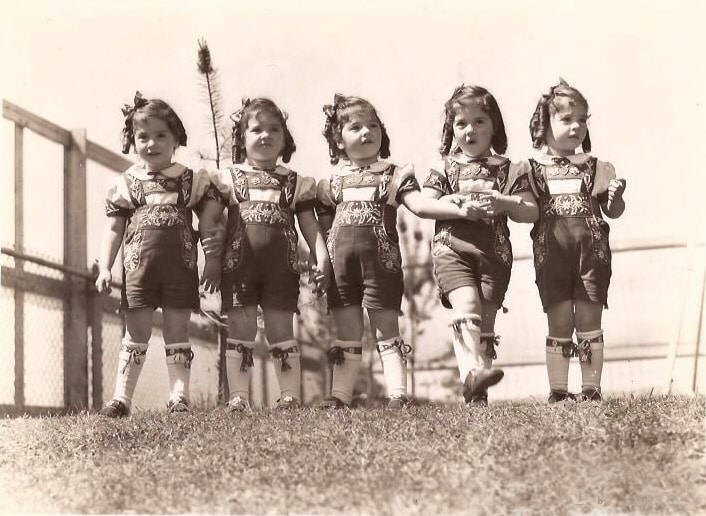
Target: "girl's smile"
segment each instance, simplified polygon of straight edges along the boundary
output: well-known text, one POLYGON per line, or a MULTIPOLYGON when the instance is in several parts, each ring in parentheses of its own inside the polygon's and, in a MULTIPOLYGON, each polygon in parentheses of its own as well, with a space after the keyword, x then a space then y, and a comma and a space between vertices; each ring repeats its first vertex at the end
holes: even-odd
POLYGON ((170 130, 166 121, 153 117, 146 118, 136 118, 133 123, 133 127, 135 139, 135 150, 141 160, 147 167, 151 171, 157 172, 166 168, 172 164, 172 158, 175 150, 178 145, 177 140, 170 130))

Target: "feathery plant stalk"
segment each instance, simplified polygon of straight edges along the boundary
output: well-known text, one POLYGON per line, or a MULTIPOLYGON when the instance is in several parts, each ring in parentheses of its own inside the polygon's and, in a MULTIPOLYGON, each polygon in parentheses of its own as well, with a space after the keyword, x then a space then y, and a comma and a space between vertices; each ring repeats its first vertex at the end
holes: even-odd
POLYGON ((211 54, 205 38, 198 41, 198 59, 197 64, 199 73, 203 76, 203 85, 205 92, 204 96, 208 103, 210 111, 210 122, 212 125, 216 151, 216 166, 220 167, 220 153, 219 134, 223 118, 220 106, 221 97, 216 69, 213 67, 211 54))

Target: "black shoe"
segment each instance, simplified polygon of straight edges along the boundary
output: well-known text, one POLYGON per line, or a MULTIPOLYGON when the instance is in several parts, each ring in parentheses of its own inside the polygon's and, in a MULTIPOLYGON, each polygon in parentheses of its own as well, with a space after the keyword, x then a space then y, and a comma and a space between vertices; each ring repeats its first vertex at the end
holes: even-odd
POLYGON ((483 393, 490 387, 501 381, 504 376, 504 371, 500 369, 481 369, 474 374, 472 371, 468 373, 463 386, 463 396, 467 404, 468 403, 472 403, 473 398, 483 393))
POLYGON ((350 408, 347 404, 341 400, 337 398, 332 396, 323 400, 318 406, 318 408, 326 410, 333 409, 337 409, 350 408))
POLYGON ((470 401, 466 403, 471 407, 475 407, 479 408, 488 406, 488 395, 487 391, 482 391, 472 396, 470 401))
POLYGON ((565 402, 575 402, 576 400, 574 395, 565 391, 551 390, 548 400, 548 404, 553 404, 565 402))
POLYGON ((388 398, 387 409, 398 410, 406 408, 410 403, 410 401, 408 397, 404 395, 393 395, 388 398))
POLYGON ((130 412, 129 408, 122 402, 118 400, 114 399, 109 401, 105 407, 99 411, 99 415, 111 418, 118 418, 125 417, 129 416, 130 412))
POLYGON ((167 406, 169 413, 173 414, 174 413, 187 413, 191 411, 188 400, 184 397, 180 397, 169 401, 167 406))
POLYGON ((589 387, 582 389, 580 396, 580 401, 586 401, 599 402, 603 400, 600 388, 589 387))
POLYGON ((290 410, 297 409, 301 408, 302 404, 300 400, 291 396, 285 396, 277 400, 276 407, 274 407, 278 410, 290 410))

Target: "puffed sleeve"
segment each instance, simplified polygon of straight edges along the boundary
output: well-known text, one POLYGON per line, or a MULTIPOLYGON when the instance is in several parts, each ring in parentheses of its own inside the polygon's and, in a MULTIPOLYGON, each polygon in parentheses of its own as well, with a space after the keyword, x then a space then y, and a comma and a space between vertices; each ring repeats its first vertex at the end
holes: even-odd
POLYGON ((121 174, 113 180, 107 192, 105 203, 105 209, 107 217, 129 217, 134 209, 134 205, 128 189, 127 177, 128 171, 121 174))
POLYGON ((238 200, 236 196, 230 171, 227 169, 223 170, 217 169, 209 171, 210 182, 213 187, 213 191, 217 197, 220 203, 227 207, 238 204, 238 200))
POLYGON ((390 185, 390 189, 387 203, 396 206, 400 204, 402 195, 411 191, 420 191, 421 189, 415 175, 414 166, 410 163, 402 167, 396 167, 390 185))
POLYGON ((317 187, 316 182, 313 178, 299 175, 294 198, 293 207, 296 213, 315 209, 317 197, 317 187))
POLYGON ((430 164, 428 173, 423 185, 424 188, 430 188, 440 192, 442 195, 451 194, 452 192, 445 171, 445 165, 443 160, 437 158, 430 164))
POLYGON ((332 216, 335 214, 336 204, 331 187, 331 183, 330 179, 324 179, 319 181, 316 192, 316 202, 315 207, 317 216, 332 216))
POLYGON ((509 167, 508 176, 508 180, 506 184, 506 191, 502 193, 509 195, 514 195, 524 193, 532 193, 532 191, 529 179, 529 174, 531 171, 531 167, 528 161, 524 160, 518 163, 511 163, 509 167))
POLYGON ((211 174, 205 169, 200 169, 194 172, 191 196, 189 204, 195 211, 199 212, 207 201, 211 200, 223 204, 221 197, 211 180, 211 174))
POLYGON ((608 200, 608 186, 611 180, 616 178, 616 174, 614 166, 611 163, 598 160, 596 167, 596 173, 592 195, 598 199, 602 204, 608 200))

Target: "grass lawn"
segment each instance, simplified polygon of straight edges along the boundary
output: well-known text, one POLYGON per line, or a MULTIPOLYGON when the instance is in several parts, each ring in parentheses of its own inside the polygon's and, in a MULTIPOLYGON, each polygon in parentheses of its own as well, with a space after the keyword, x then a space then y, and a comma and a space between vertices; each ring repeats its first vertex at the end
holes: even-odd
POLYGON ((610 398, 599 404, 584 403, 557 407, 531 401, 497 403, 471 413, 460 405, 425 405, 394 413, 378 408, 325 412, 309 409, 285 412, 267 410, 235 415, 219 410, 175 416, 147 411, 116 422, 87 414, 46 418, 0 419, 0 512, 138 513, 333 514, 559 514, 572 513, 706 514, 705 415, 705 398, 647 397, 643 398, 610 398))

